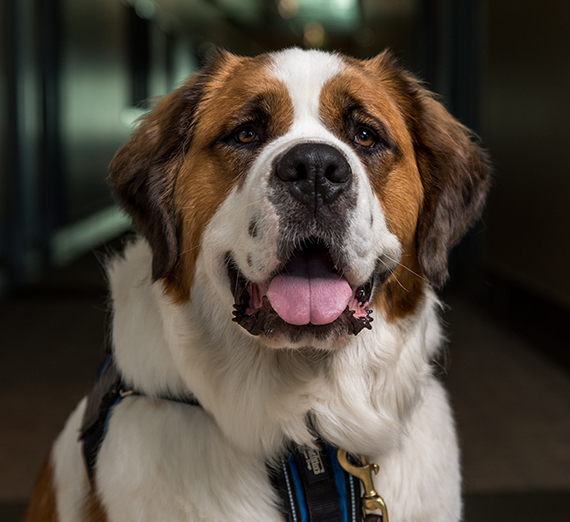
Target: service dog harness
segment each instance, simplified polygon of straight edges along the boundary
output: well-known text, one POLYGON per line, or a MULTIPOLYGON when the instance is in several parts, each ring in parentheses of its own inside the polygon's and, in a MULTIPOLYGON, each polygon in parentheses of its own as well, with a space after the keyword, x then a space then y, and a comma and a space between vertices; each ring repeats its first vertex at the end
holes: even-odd
MULTIPOLYGON (((282 457, 278 466, 267 466, 270 481, 280 500, 280 508, 287 522, 358 522, 362 520, 369 522, 389 522, 387 508, 382 498, 374 489, 372 474, 378 472, 378 465, 369 462, 362 455, 359 460, 343 450, 335 448, 319 438, 315 448, 305 448, 292 443, 287 454, 282 457), (365 493, 360 498, 361 482, 365 493), (379 511, 381 515, 368 514, 373 511, 379 511)), ((93 482, 98 452, 105 437, 113 408, 125 397, 142 394, 127 388, 110 354, 99 371, 96 381, 89 395, 80 432, 80 439, 88 477, 93 482)), ((192 396, 182 398, 166 396, 160 398, 199 407, 200 403, 192 396)))

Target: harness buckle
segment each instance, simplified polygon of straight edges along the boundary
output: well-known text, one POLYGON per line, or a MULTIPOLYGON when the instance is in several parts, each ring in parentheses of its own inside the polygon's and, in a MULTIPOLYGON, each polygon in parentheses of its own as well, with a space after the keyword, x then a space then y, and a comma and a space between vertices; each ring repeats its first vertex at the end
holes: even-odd
POLYGON ((370 511, 379 510, 382 516, 382 522, 389 522, 387 507, 382 497, 375 491, 374 486, 372 472, 378 475, 379 468, 377 464, 369 462, 365 456, 360 456, 361 466, 355 465, 349 462, 346 450, 339 448, 337 452, 337 457, 339 462, 343 469, 360 480, 361 480, 364 486, 365 492, 362 498, 362 509, 364 518, 370 511))

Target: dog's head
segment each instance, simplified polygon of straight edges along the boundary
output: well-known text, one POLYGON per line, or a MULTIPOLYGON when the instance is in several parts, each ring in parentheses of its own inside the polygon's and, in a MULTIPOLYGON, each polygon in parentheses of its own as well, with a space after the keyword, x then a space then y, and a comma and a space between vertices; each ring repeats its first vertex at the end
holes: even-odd
POLYGON ((167 293, 178 303, 197 298, 221 308, 228 322, 232 319, 271 346, 330 345, 370 327, 370 308, 375 309, 391 322, 414 312, 427 281, 439 288, 447 277, 447 253, 481 210, 488 185, 488 159, 471 136, 418 81, 400 69, 386 53, 364 62, 329 53, 293 49, 249 59, 220 52, 205 69, 163 100, 143 120, 129 142, 117 154, 110 167, 110 178, 118 197, 153 250, 152 277, 163 281, 167 293))

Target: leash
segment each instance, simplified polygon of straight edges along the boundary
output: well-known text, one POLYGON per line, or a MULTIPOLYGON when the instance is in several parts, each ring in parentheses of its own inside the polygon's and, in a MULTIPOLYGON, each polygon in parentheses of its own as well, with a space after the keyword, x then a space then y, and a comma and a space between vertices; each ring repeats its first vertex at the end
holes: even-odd
MULTIPOLYGON (((378 465, 369 462, 362 455, 359 461, 344 450, 332 446, 325 441, 318 440, 315 448, 305 448, 292 443, 288 453, 281 458, 277 465, 267 465, 269 479, 280 500, 279 508, 288 522, 389 522, 387 509, 383 500, 374 489, 372 473, 378 474, 378 465), (364 495, 360 498, 360 482, 364 488, 364 495), (382 515, 369 514, 378 509, 382 515)), ((79 436, 88 477, 90 481, 94 481, 97 457, 108 428, 108 424, 114 408, 123 398, 134 395, 145 395, 125 386, 124 381, 110 354, 99 370, 96 381, 88 397, 79 436)), ((159 398, 201 407, 196 398, 191 395, 185 397, 164 396, 159 398)))

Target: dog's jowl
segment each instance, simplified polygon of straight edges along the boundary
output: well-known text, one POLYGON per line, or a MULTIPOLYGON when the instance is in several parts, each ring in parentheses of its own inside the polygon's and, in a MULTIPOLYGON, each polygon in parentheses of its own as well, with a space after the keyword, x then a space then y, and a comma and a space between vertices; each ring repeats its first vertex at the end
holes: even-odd
POLYGON ((430 368, 442 342, 435 291, 446 281, 448 252, 481 211, 488 185, 489 163, 477 140, 412 76, 401 69, 386 52, 366 62, 319 51, 288 50, 247 59, 223 52, 147 114, 111 163, 109 180, 119 201, 132 218, 139 236, 107 265, 113 314, 107 357, 90 395, 79 403, 53 447, 31 499, 26 521, 191 522, 349 521, 375 514, 394 522, 458 521, 461 517, 461 482, 454 425, 446 394, 430 368), (375 503, 360 506, 370 489, 375 503))

